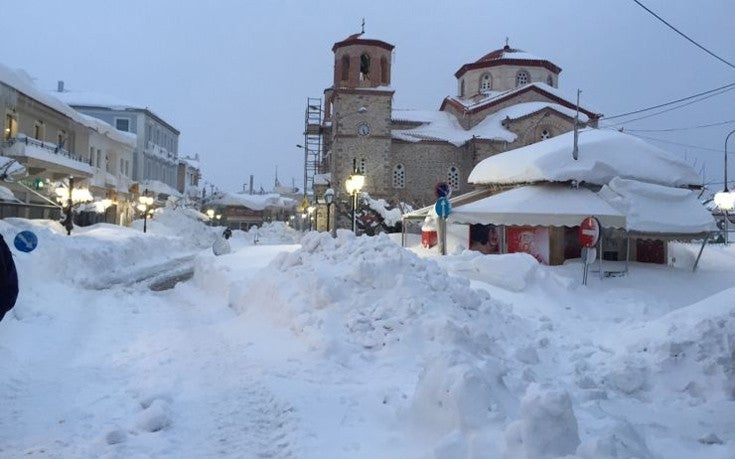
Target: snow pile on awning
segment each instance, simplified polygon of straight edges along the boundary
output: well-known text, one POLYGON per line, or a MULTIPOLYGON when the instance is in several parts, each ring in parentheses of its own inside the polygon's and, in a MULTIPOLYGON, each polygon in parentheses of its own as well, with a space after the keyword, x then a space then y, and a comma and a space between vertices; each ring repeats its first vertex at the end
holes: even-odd
POLYGON ((584 188, 573 189, 565 186, 555 185, 533 185, 514 189, 466 204, 456 207, 449 216, 448 221, 453 223, 468 224, 488 224, 514 226, 578 226, 583 219, 589 216, 596 216, 603 227, 625 228, 626 219, 623 213, 615 209, 593 192, 584 188))
POLYGON ((258 211, 268 208, 282 208, 286 209, 295 206, 295 200, 283 197, 278 194, 242 194, 224 193, 222 196, 209 201, 209 204, 223 206, 239 206, 258 211))
POLYGON ((694 185, 702 182, 697 173, 690 165, 662 150, 636 137, 616 131, 609 130, 587 129, 579 133, 579 148, 578 161, 572 158, 573 132, 489 157, 478 164, 469 175, 468 182, 475 184, 516 184, 540 182, 564 182, 573 180, 602 185, 617 177, 676 187, 694 185))
POLYGON ((26 175, 26 170, 25 166, 20 163, 15 159, 4 156, 0 156, 0 179, 7 181, 14 181, 16 177, 20 177, 26 175))
POLYGON ((140 182, 139 188, 141 193, 145 193, 146 190, 153 193, 157 194, 162 194, 175 197, 182 197, 182 194, 177 190, 166 184, 157 180, 145 180, 140 182))
POLYGON ((599 191, 598 195, 617 210, 626 215, 628 231, 636 233, 656 233, 673 236, 683 234, 701 234, 718 230, 713 217, 702 204, 694 191, 651 184, 618 178, 614 178, 599 191))

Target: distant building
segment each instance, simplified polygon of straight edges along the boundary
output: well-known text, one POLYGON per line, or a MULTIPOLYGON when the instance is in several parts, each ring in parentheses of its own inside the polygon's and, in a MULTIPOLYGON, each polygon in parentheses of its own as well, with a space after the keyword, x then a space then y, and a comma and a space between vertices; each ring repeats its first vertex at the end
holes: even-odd
MULTIPOLYGON (((492 155, 557 136, 574 128, 577 105, 558 91, 560 68, 549 60, 506 46, 463 66, 455 73, 458 94, 444 98, 437 111, 399 110, 393 107, 394 90, 391 86, 393 44, 356 34, 334 44, 334 76, 332 86, 325 90, 323 104, 314 118, 321 121, 321 159, 318 173, 327 173, 336 195, 335 201, 346 216, 350 201, 345 189, 345 181, 352 173, 353 167, 366 176, 364 191, 375 197, 395 203, 400 201, 419 207, 435 200, 434 189, 437 182, 448 182, 456 195, 473 189, 467 180, 470 171, 482 160, 492 155)), ((595 126, 601 115, 580 106, 579 119, 581 126, 595 126)), ((310 103, 307 109, 306 136, 314 133, 308 118, 316 108, 310 103)), ((344 218, 336 225, 344 227, 350 224, 344 218)), ((315 183, 312 177, 307 182, 315 183)))
POLYGON ((198 153, 193 157, 180 157, 179 162, 177 176, 177 189, 185 198, 188 202, 195 203, 199 203, 201 199, 201 190, 199 186, 199 181, 201 177, 200 161, 198 153))
POLYGON ((60 81, 53 95, 80 112, 102 120, 110 124, 120 131, 137 134, 137 141, 132 168, 132 179, 139 182, 147 180, 159 181, 173 188, 178 187, 178 140, 180 132, 145 106, 124 101, 106 95, 87 92, 69 91, 65 89, 64 82, 60 81))

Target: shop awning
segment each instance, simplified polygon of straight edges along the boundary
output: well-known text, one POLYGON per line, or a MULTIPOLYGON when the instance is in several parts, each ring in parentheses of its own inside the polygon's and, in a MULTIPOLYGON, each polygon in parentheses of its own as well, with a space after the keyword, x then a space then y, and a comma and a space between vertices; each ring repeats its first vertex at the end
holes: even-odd
POLYGON ((612 207, 595 193, 585 188, 571 188, 566 185, 545 184, 547 185, 531 185, 517 188, 466 204, 455 207, 449 217, 447 222, 463 224, 488 224, 512 226, 578 226, 583 219, 589 216, 596 216, 604 228, 626 228, 626 218, 622 213, 612 207))

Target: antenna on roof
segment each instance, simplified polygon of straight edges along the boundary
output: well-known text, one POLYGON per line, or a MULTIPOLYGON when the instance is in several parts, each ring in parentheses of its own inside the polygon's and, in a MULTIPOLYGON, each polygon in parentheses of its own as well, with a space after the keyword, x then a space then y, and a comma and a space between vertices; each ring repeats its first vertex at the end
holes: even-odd
POLYGON ((574 121, 574 137, 573 150, 572 155, 574 160, 578 160, 579 151, 578 148, 579 112, 579 101, 581 90, 577 89, 577 94, 576 113, 574 121))
POLYGON ((365 20, 363 16, 362 20, 361 29, 361 34, 364 34, 365 32, 365 20))

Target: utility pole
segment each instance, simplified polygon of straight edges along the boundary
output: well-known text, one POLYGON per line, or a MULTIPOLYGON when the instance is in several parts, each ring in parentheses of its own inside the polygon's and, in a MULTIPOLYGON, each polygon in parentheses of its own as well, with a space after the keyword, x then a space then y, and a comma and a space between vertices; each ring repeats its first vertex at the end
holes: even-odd
POLYGON ((579 117, 579 103, 581 91, 579 88, 577 92, 576 113, 574 123, 574 139, 573 150, 572 155, 574 160, 578 160, 579 151, 578 151, 579 117))

